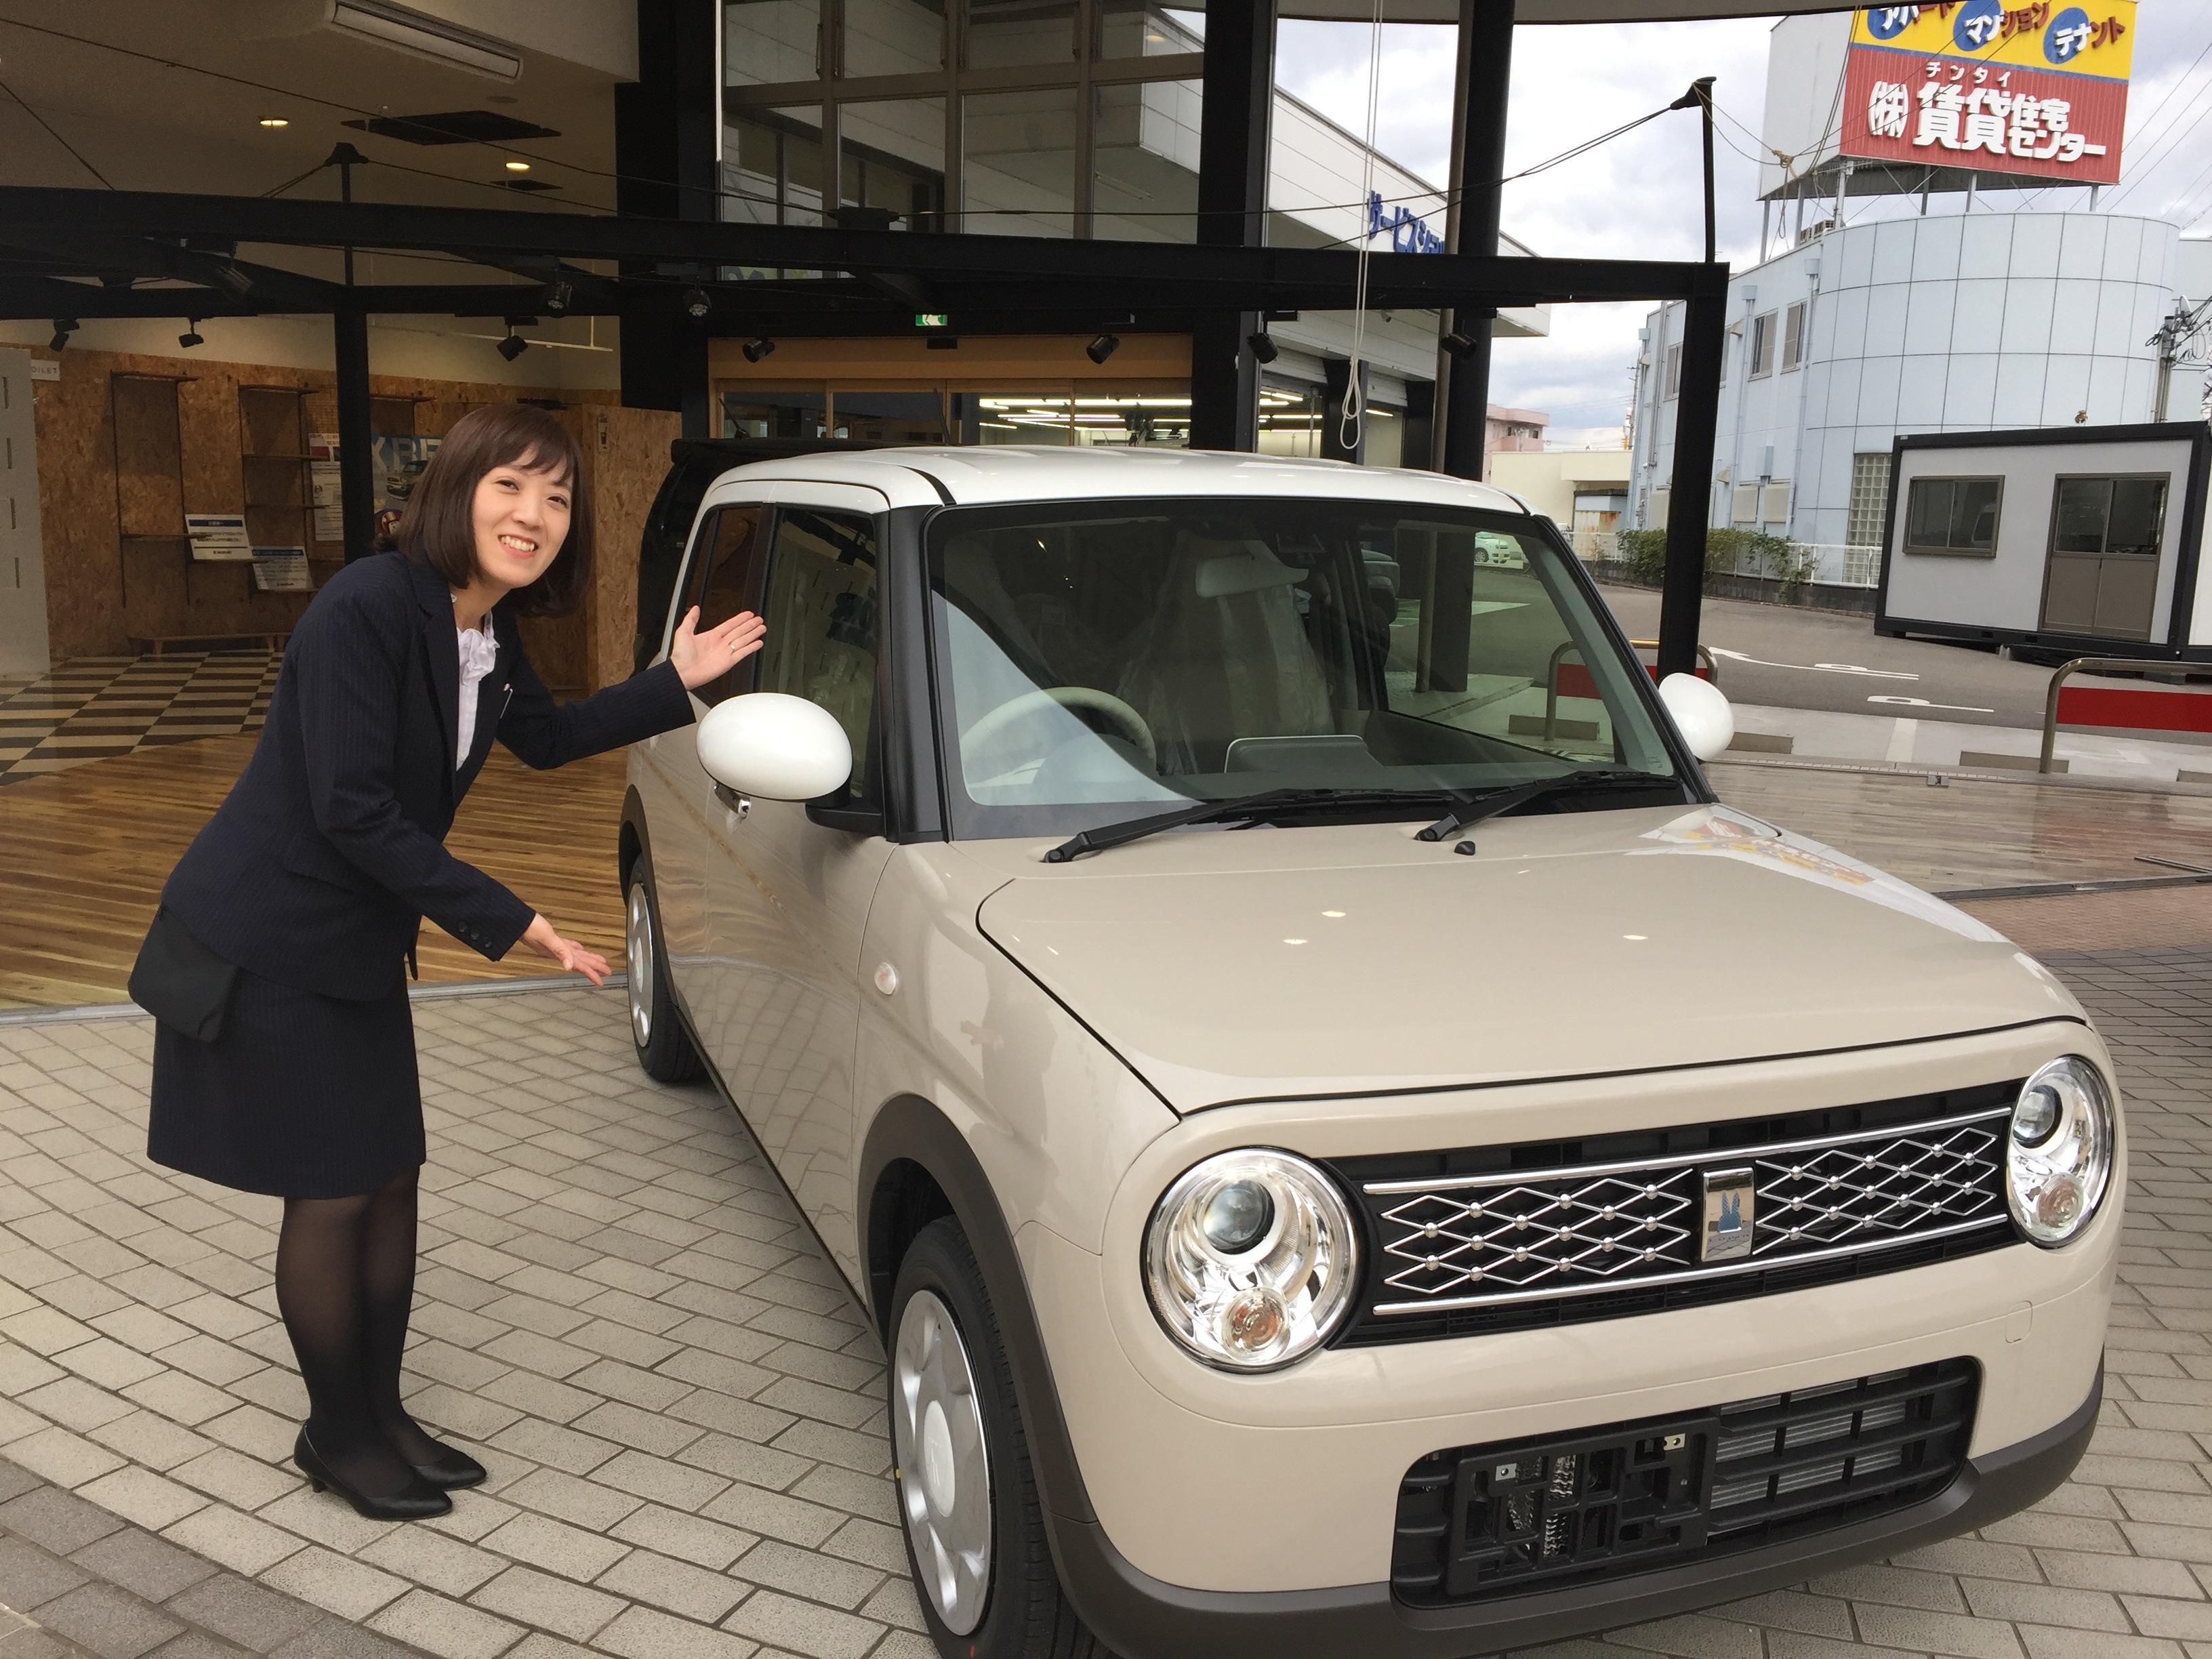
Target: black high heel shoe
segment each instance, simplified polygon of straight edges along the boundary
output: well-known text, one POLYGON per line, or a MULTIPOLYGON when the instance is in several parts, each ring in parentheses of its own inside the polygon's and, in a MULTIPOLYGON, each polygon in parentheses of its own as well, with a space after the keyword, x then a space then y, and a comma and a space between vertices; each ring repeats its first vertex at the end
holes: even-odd
POLYGON ((328 1489, 346 1500, 362 1516, 381 1520, 403 1520, 425 1518, 447 1514, 453 1508, 450 1498, 417 1472, 414 1481, 397 1493, 380 1498, 368 1497, 334 1474, 314 1450, 303 1426, 295 1441, 292 1459, 317 1492, 328 1489))
POLYGON ((488 1479, 488 1472, 479 1462, 457 1449, 434 1440, 430 1443, 438 1448, 438 1455, 429 1463, 410 1463, 416 1475, 431 1486, 443 1490, 459 1489, 477 1486, 488 1479))

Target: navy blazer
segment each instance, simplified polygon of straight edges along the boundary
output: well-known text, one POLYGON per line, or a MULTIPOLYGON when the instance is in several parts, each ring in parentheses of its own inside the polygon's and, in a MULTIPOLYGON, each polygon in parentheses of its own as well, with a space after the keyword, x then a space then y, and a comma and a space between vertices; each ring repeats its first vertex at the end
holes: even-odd
POLYGON ((441 842, 495 736, 527 764, 542 770, 690 723, 693 707, 675 667, 665 661, 580 702, 556 703, 526 660, 514 617, 495 608, 495 666, 479 685, 477 720, 466 762, 456 770, 459 665, 451 591, 431 568, 395 551, 357 561, 329 579, 307 609, 287 647, 263 733, 246 770, 171 873, 161 902, 191 933, 230 963, 278 983, 340 998, 368 1000, 391 992, 425 915, 491 959, 500 958, 531 925, 534 909, 503 885, 447 852, 441 842))

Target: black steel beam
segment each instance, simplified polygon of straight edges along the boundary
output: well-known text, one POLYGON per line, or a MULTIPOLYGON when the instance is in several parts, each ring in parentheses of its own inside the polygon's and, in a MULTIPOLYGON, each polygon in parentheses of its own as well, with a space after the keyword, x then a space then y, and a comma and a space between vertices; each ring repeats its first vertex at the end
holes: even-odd
MULTIPOLYGON (((1064 283, 1120 288, 1121 308, 1127 307, 1131 281, 1176 304, 1202 303, 1210 291, 1242 307, 1346 309, 1354 299, 1357 257, 1351 250, 1225 246, 964 234, 944 235, 393 204, 0 186, 0 242, 11 225, 64 225, 162 236, 217 234, 247 242, 442 251, 504 260, 526 254, 826 270, 883 270, 936 279, 955 291, 964 283, 1064 283)), ((1708 267, 1690 262, 1533 258, 1464 254, 1376 254, 1370 264, 1370 306, 1414 307, 1477 303, 1506 308, 1549 302, 1686 300, 1708 267)))
MULTIPOLYGON (((1206 14, 1195 235, 1200 243, 1224 248, 1255 249, 1263 244, 1269 165, 1275 28, 1275 0, 1210 0, 1206 14)), ((1246 342, 1260 327, 1259 313, 1246 301, 1206 315, 1192 332, 1190 443, 1195 447, 1249 452, 1257 448, 1259 368, 1246 342)))
MULTIPOLYGON (((721 184, 717 157, 720 124, 720 0, 636 0, 639 76, 616 88, 617 208, 623 216, 710 223, 719 218, 721 184)), ((708 410, 708 328, 679 309, 655 305, 641 294, 623 308, 619 345, 623 401, 627 406, 679 410, 685 437, 715 436, 720 428, 708 410)), ((635 255, 619 267, 625 279, 650 274, 635 255)), ((840 177, 833 137, 825 173, 833 182, 840 177)))
POLYGON ((1656 666, 1661 679, 1674 672, 1695 672, 1700 618, 1707 526, 1710 516, 1717 416, 1723 365, 1728 287, 1727 267, 1714 264, 1698 268, 1705 275, 1686 304, 1678 398, 1656 666))
MULTIPOLYGON (((1461 0, 1456 122, 1461 146, 1454 170, 1461 191, 1453 251, 1461 255, 1494 256, 1498 252, 1514 22, 1514 0, 1461 0)), ((1497 306, 1460 306, 1451 314, 1453 329, 1467 343, 1444 370, 1443 471, 1455 477, 1480 479, 1485 470, 1489 386, 1497 306)))
POLYGON ((372 402, 366 313, 348 307, 333 313, 343 536, 345 559, 350 562, 374 552, 374 467, 371 450, 372 402))

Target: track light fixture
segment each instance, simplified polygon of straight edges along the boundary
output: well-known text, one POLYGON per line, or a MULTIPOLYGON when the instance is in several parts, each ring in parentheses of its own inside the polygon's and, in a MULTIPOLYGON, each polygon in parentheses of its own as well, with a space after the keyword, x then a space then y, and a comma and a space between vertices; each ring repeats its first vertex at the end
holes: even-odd
POLYGON ((1120 338, 1110 332, 1101 332, 1085 347, 1085 354, 1094 364, 1102 365, 1117 350, 1121 343, 1120 338))
POLYGON ((695 287, 687 290, 684 297, 684 307, 687 313, 694 320, 705 319, 711 308, 711 299, 702 289, 695 287))
POLYGON ((565 313, 573 299, 573 285, 565 279, 556 278, 547 284, 543 299, 544 308, 549 313, 557 315, 565 313))
POLYGON ((80 327, 79 320, 74 319, 55 319, 53 322, 53 333, 49 343, 50 349, 59 352, 67 347, 70 335, 80 327))
POLYGON ((511 332, 496 344, 495 350, 507 362, 512 363, 527 349, 529 343, 525 339, 511 332))
POLYGON ((239 269, 234 263, 226 263, 216 267, 212 274, 215 280, 236 295, 242 297, 252 291, 254 285, 252 278, 239 269))
POLYGON ((1464 359, 1476 349, 1477 341, 1463 332, 1455 330, 1443 337, 1441 343, 1444 350, 1455 359, 1464 359))
POLYGON ((775 349, 775 343, 773 339, 764 337, 757 337, 744 344, 741 349, 742 354, 749 363, 757 364, 775 349))
POLYGON ((1277 344, 1271 334, 1264 328, 1248 336, 1247 343, 1255 361, 1262 365, 1273 362, 1279 355, 1277 344))
POLYGON ((204 344, 204 337, 198 331, 198 317, 188 318, 187 330, 178 337, 179 347, 188 349, 204 344))

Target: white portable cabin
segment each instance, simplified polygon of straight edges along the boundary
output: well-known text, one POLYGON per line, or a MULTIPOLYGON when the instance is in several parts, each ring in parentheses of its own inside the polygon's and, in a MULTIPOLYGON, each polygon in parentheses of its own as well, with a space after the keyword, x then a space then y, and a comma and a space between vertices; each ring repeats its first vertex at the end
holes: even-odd
POLYGON ((1899 436, 1893 445, 1875 623, 1877 633, 2039 647, 2086 655, 2212 662, 2212 582, 2202 582, 2208 469, 2212 467, 2212 427, 2201 422, 1899 436))

